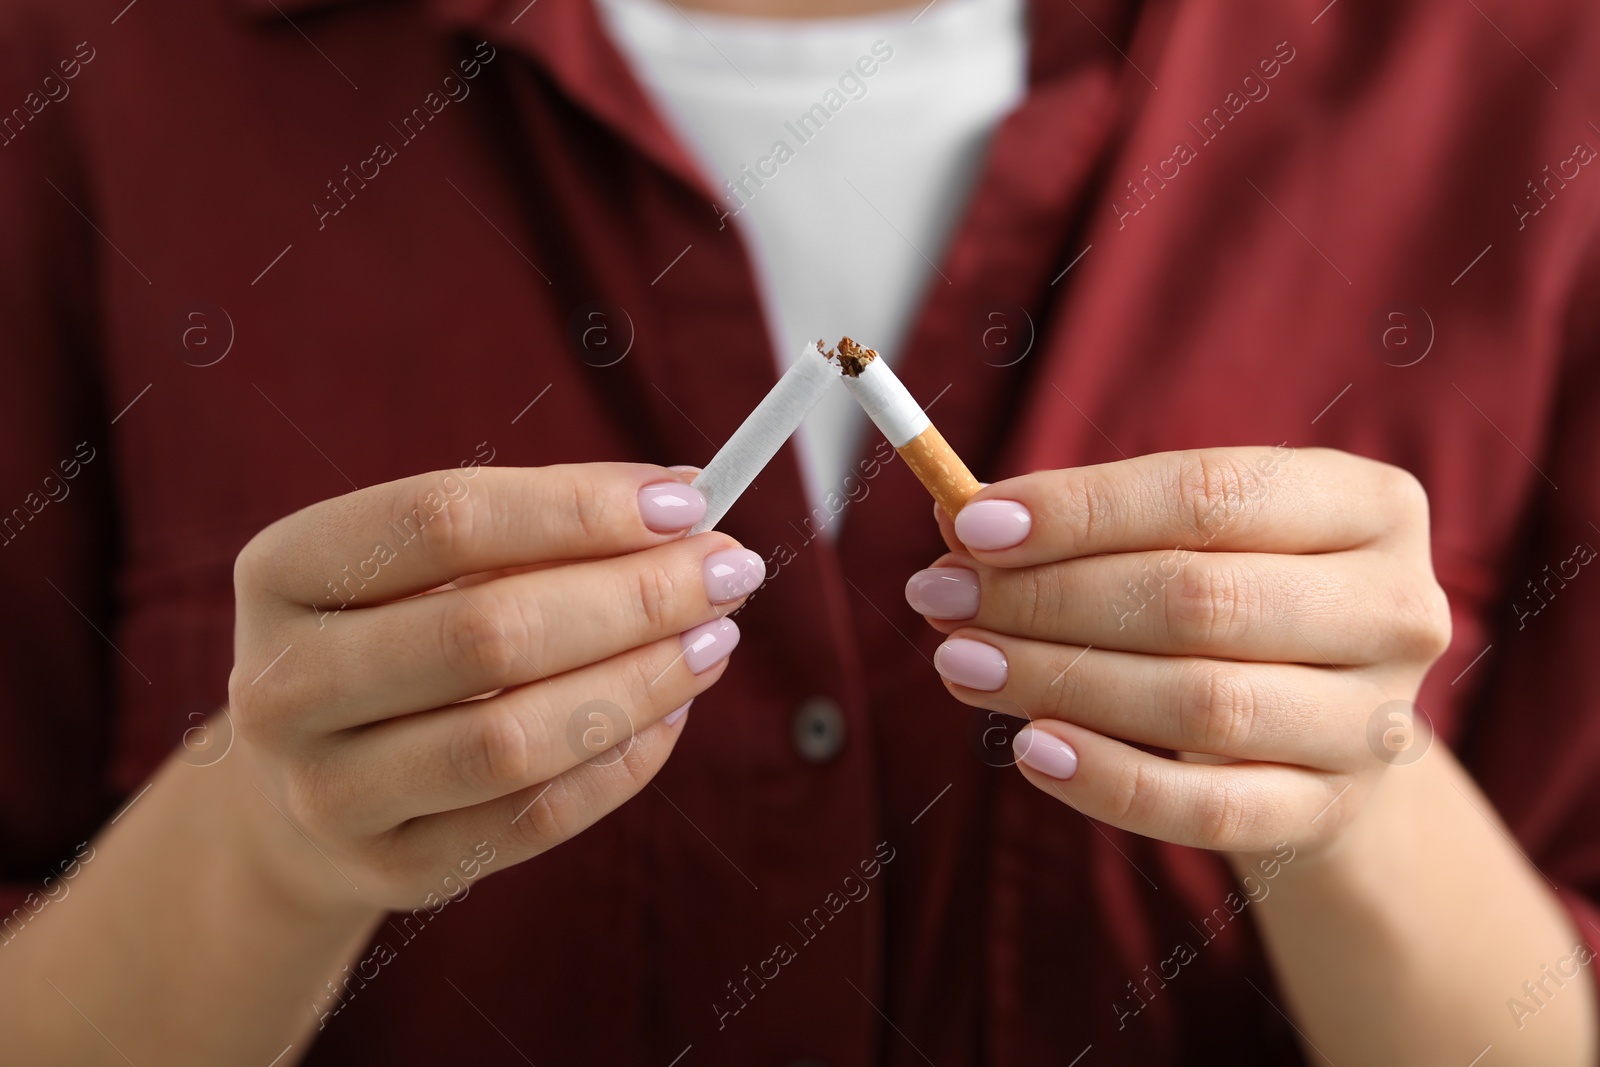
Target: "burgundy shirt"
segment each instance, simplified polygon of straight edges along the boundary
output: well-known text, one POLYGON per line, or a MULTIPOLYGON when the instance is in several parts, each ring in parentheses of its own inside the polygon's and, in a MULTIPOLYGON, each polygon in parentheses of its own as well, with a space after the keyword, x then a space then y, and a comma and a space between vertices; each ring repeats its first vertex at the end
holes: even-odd
MULTIPOLYGON (((774 371, 746 249, 581 0, 0 0, 0 573, 8 599, 0 659, 0 851, 7 915, 132 796, 202 715, 222 703, 231 659, 231 561, 249 536, 292 509, 363 486, 492 454, 498 465, 626 459, 702 464, 770 386, 774 371)), ((983 479, 1206 444, 1330 445, 1406 467, 1431 492, 1435 567, 1454 608, 1455 637, 1419 700, 1593 939, 1600 882, 1600 576, 1582 562, 1600 542, 1598 206, 1600 11, 1592 4, 1122 2, 1034 5, 1028 98, 1000 127, 897 366, 983 479)), ((942 552, 925 493, 897 462, 871 469, 834 545, 812 538, 795 455, 786 449, 723 526, 769 560, 769 582, 740 616, 744 640, 722 682, 701 699, 658 785, 553 853, 487 878, 427 922, 387 925, 306 1062, 616 1064, 1069 1064, 1127 1064, 1301 1062, 1248 909, 1219 921, 1235 883, 1218 857, 1098 826, 1022 780, 983 715, 947 697, 928 660, 938 639, 902 601, 903 581, 942 552), (1169 981, 1148 982, 1182 943, 1194 954, 1169 981)))

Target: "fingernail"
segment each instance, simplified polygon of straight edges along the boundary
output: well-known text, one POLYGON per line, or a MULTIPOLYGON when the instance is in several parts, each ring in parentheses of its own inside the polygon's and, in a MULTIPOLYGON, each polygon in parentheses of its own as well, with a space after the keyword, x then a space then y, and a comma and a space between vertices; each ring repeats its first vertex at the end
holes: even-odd
POLYGON ((662 482, 644 486, 638 493, 638 503, 644 523, 652 532, 669 533, 688 529, 702 518, 706 510, 706 500, 701 491, 689 485, 675 482, 662 482))
POLYGON ((906 598, 911 607, 920 614, 943 620, 969 619, 976 615, 979 607, 980 590, 976 574, 969 569, 956 567, 937 567, 919 571, 908 580, 905 591, 906 598))
POLYGON ((1005 686, 1008 675, 1008 666, 1004 654, 996 647, 979 641, 963 638, 951 638, 939 646, 935 653, 934 662, 937 671, 946 679, 956 684, 983 691, 997 691, 1005 686))
POLYGON ((704 583, 708 599, 715 604, 732 601, 749 594, 762 584, 765 576, 765 563, 759 555, 745 548, 732 548, 712 553, 705 558, 703 566, 704 583))
POLYGON ((1058 780, 1067 780, 1073 777, 1078 767, 1078 755, 1070 745, 1052 735, 1028 726, 1019 732, 1013 740, 1013 749, 1018 761, 1031 768, 1058 780))
POLYGON ((693 702, 692 698, 681 706, 664 717, 663 721, 670 726, 676 725, 685 716, 693 702))
POLYGON ((727 657, 738 644, 740 636, 738 626, 730 619, 723 618, 706 623, 684 632, 681 637, 685 663, 694 674, 701 674, 727 657))
POLYGON ((680 473, 687 473, 697 475, 701 472, 702 468, 691 465, 670 465, 667 469, 680 473))
POLYGON ((1027 536, 1031 528, 1031 515, 1025 506, 1018 502, 1007 500, 983 500, 966 504, 954 519, 955 532, 960 540, 970 548, 981 550, 997 550, 1009 548, 1021 543, 1027 536))

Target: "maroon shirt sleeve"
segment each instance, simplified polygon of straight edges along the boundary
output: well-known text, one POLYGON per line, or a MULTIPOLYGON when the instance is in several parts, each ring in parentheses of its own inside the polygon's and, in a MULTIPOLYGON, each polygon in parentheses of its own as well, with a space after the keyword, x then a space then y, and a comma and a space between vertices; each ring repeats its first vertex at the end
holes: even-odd
POLYGON ((3 637, 0 641, 0 946, 25 933, 27 917, 44 906, 46 875, 57 874, 115 804, 103 786, 111 707, 109 657, 115 657, 111 591, 112 524, 110 422, 99 402, 94 351, 96 279, 104 254, 115 254, 78 211, 94 216, 94 195, 73 160, 71 81, 59 63, 72 59, 76 42, 56 40, 10 5, 0 5, 0 99, 6 109, 0 132, 0 394, 6 400, 0 422, 0 589, 5 591, 3 637))
MULTIPOLYGON (((1569 979, 1592 952, 1600 955, 1600 672, 1595 664, 1600 653, 1600 428, 1600 246, 1592 242, 1566 314, 1551 325, 1565 334, 1566 357, 1554 419, 1542 451, 1519 442, 1542 473, 1540 505, 1532 510, 1523 548, 1506 571, 1502 613, 1491 635, 1493 646, 1480 665, 1478 708, 1462 746, 1463 758, 1524 851, 1570 911, 1576 928, 1573 959, 1544 961, 1569 979)), ((1525 1008, 1539 1006, 1522 995, 1525 1008)))

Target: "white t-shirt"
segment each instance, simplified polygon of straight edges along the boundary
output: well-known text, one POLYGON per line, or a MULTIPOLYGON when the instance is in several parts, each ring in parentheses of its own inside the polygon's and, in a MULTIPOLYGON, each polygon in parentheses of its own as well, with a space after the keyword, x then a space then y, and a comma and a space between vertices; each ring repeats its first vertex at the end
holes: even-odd
MULTIPOLYGON (((598 0, 599 13, 618 47, 723 197, 724 223, 737 227, 752 255, 781 372, 806 342, 849 334, 895 362, 917 306, 931 288, 947 284, 935 267, 962 212, 991 132, 1025 92, 1026 46, 1023 0, 935 0, 930 6, 841 19, 785 20, 711 14, 658 0, 598 0)), ((814 504, 840 488, 855 459, 868 423, 847 391, 832 391, 802 427, 799 442, 808 491, 814 504)))

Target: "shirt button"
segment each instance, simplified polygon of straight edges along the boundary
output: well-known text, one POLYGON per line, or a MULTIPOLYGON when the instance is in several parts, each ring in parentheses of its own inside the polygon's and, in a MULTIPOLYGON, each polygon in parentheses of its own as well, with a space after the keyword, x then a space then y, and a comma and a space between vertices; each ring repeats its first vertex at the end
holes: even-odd
POLYGON ((801 757, 811 762, 824 763, 834 759, 844 745, 847 732, 846 722, 842 709, 834 700, 821 696, 814 696, 802 702, 795 713, 792 724, 794 745, 801 757))

